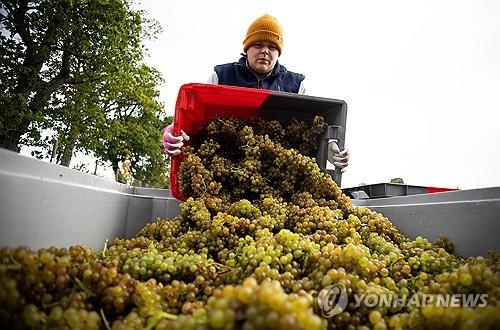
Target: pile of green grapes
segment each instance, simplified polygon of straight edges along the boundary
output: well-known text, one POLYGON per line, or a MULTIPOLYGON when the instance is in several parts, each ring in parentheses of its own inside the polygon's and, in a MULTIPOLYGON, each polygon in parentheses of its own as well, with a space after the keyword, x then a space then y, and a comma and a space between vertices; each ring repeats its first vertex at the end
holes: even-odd
POLYGON ((279 122, 256 119, 245 121, 234 118, 217 118, 206 125, 204 132, 190 147, 185 147, 179 176, 182 192, 188 199, 180 205, 180 214, 172 219, 160 219, 147 225, 133 239, 116 239, 111 246, 97 252, 83 246, 41 249, 36 252, 24 247, 0 249, 0 318, 4 327, 11 329, 292 329, 500 329, 500 261, 496 252, 487 257, 463 258, 453 253, 453 245, 444 237, 433 243, 421 237, 411 240, 403 235, 387 218, 366 208, 354 206, 330 177, 322 172, 312 158, 325 124, 320 116, 307 123, 294 120, 283 126, 279 122), (376 304, 359 297, 389 297, 432 297, 424 303, 376 304), (480 304, 457 303, 456 299, 470 296, 479 299, 480 304), (437 297, 451 297, 454 303, 440 305, 437 297), (341 289, 345 304, 336 299, 333 289, 341 289))

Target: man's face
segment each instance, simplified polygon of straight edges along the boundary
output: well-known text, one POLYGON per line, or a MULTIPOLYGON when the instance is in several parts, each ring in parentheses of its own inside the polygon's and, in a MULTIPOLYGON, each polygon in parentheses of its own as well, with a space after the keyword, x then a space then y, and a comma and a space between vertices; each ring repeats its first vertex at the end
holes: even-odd
POLYGON ((279 56, 279 51, 275 44, 268 42, 258 42, 251 45, 247 50, 247 59, 250 66, 253 70, 259 74, 266 74, 270 72, 273 68, 279 56))

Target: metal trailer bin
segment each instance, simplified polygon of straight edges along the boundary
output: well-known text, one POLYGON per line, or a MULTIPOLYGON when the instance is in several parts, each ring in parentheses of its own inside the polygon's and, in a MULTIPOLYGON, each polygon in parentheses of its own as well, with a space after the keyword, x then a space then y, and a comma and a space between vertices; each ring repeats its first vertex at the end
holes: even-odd
MULTIPOLYGON (((158 218, 172 218, 179 213, 179 201, 172 197, 169 190, 136 188, 128 186, 64 167, 23 156, 0 148, 0 246, 28 246, 34 249, 52 246, 60 247, 81 244, 100 250, 106 239, 133 237, 147 223, 158 218)), ((412 238, 420 235, 433 241, 442 233, 452 240, 458 253, 464 256, 486 255, 490 249, 500 250, 500 187, 488 188, 376 199, 350 200, 356 205, 367 207, 386 216, 406 235, 412 238)))
POLYGON ((433 242, 442 234, 451 240, 455 245, 456 252, 463 256, 487 256, 489 250, 495 250, 500 251, 500 187, 487 188, 455 191, 374 199, 351 199, 352 203, 356 205, 366 207, 374 211, 382 213, 386 217, 407 236, 412 239, 418 236, 422 236, 433 242))
POLYGON ((157 217, 170 218, 178 214, 179 201, 171 196, 170 190, 139 188, 129 186, 61 166, 37 160, 0 148, 0 246, 27 246, 34 249, 53 246, 59 247, 82 244, 100 250, 107 238, 111 241, 114 237, 126 238, 133 237, 148 222, 154 221, 157 217))

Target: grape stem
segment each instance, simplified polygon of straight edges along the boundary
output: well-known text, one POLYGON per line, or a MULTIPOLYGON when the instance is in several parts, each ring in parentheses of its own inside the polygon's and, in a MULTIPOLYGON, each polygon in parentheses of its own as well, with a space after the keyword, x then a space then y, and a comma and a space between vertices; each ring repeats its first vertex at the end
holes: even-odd
POLYGON ((11 263, 9 264, 3 264, 0 266, 2 270, 18 270, 22 268, 22 265, 15 259, 11 256, 10 255, 10 259, 11 263))
POLYGON ((88 288, 85 285, 80 279, 75 277, 74 279, 75 281, 82 291, 84 291, 87 296, 95 296, 95 294, 88 288))
POLYGON ((19 264, 15 263, 16 264, 1 265, 0 268, 1 271, 16 270, 18 270, 22 268, 23 267, 19 264))
POLYGON ((213 266, 212 265, 217 268, 220 268, 220 272, 219 270, 218 275, 221 275, 231 271, 235 269, 235 268, 219 263, 215 262, 212 263, 208 265, 211 266, 213 266))
POLYGON ((103 251, 102 252, 102 256, 103 258, 106 257, 107 247, 108 241, 107 237, 104 243, 103 251))
POLYGON ((163 312, 158 312, 148 319, 147 325, 145 329, 146 330, 150 330, 154 328, 158 323, 160 320, 164 318, 173 320, 177 320, 179 316, 165 312, 161 311, 163 312))
POLYGON ((107 330, 111 330, 111 328, 108 321, 107 321, 106 317, 102 308, 100 310, 101 317, 103 320, 105 326, 107 330))
POLYGON ((59 305, 59 302, 55 302, 47 304, 46 304, 42 302, 42 307, 45 309, 49 309, 51 308, 59 305))

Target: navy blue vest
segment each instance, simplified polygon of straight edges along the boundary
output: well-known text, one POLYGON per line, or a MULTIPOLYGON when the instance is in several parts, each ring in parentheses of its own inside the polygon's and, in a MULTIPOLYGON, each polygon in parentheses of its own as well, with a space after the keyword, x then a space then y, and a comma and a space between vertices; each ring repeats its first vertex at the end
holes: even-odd
POLYGON ((269 76, 260 81, 252 70, 246 65, 246 57, 242 57, 238 62, 224 64, 215 66, 214 69, 218 77, 218 84, 245 87, 256 88, 287 92, 298 93, 301 82, 305 79, 305 76, 301 74, 289 71, 283 66, 276 62, 272 72, 269 76))

